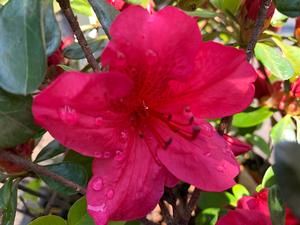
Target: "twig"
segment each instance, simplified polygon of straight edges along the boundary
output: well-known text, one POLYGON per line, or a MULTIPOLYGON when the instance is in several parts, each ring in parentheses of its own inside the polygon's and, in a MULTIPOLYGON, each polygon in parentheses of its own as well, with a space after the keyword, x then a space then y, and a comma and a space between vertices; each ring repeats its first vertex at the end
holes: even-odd
POLYGON ((46 199, 49 197, 46 195, 41 193, 28 188, 20 184, 18 185, 18 189, 31 195, 36 196, 40 198, 46 199))
POLYGON ((89 64, 90 64, 94 71, 99 71, 99 65, 94 57, 91 49, 87 42, 76 18, 71 8, 70 1, 68 0, 57 0, 62 10, 62 11, 67 19, 74 33, 77 38, 78 42, 80 45, 84 53, 89 64))
POLYGON ((189 215, 190 216, 192 212, 195 208, 197 205, 198 200, 201 192, 199 189, 195 188, 195 190, 194 190, 190 199, 187 206, 187 215, 189 215))
POLYGON ((26 202, 22 196, 19 197, 19 198, 23 204, 24 205, 24 209, 26 209, 23 211, 27 213, 25 214, 27 214, 31 217, 33 218, 37 215, 35 215, 32 213, 31 212, 29 208, 26 203, 26 202))
POLYGON ((263 27, 267 14, 267 12, 271 4, 272 0, 263 0, 261 4, 259 12, 258 19, 256 22, 255 26, 251 39, 248 44, 247 49, 246 47, 247 60, 250 61, 253 56, 254 52, 254 49, 257 42, 257 40, 263 27))
POLYGON ((75 190, 80 193, 84 195, 86 193, 86 189, 83 187, 65 178, 50 171, 44 167, 38 165, 33 163, 32 162, 10 152, 2 150, 1 152, 0 150, 0 158, 14 163, 21 166, 25 169, 29 171, 31 171, 39 175, 50 177, 52 179, 70 188, 75 190))
POLYGON ((173 223, 173 219, 169 212, 169 211, 165 204, 163 200, 160 200, 159 204, 161 211, 161 213, 164 219, 167 224, 168 225, 172 225, 173 223))
POLYGON ((49 199, 47 204, 44 210, 43 215, 48 215, 50 213, 52 206, 54 203, 57 197, 57 192, 54 191, 51 196, 50 199, 49 199))

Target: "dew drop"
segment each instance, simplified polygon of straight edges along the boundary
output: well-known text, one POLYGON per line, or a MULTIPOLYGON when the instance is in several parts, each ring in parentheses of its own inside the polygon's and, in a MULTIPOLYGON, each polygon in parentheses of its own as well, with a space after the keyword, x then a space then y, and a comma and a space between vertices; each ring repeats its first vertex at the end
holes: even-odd
POLYGON ((124 60, 125 58, 125 57, 124 53, 123 53, 119 51, 117 53, 117 58, 120 60, 124 60))
POLYGON ((112 199, 114 196, 114 190, 113 189, 109 189, 106 194, 106 196, 108 199, 112 199))
POLYGON ((123 131, 121 132, 120 133, 120 142, 124 144, 125 143, 128 141, 128 136, 127 132, 123 131))
POLYGON ((104 153, 103 158, 105 159, 109 159, 111 156, 111 152, 107 151, 105 152, 104 153))
POLYGON ((149 49, 146 51, 146 55, 148 59, 148 62, 151 64, 155 64, 158 60, 158 54, 154 51, 155 50, 149 49))
POLYGON ((102 152, 100 151, 95 151, 94 154, 95 157, 98 158, 102 158, 102 152))
POLYGON ((103 185, 103 179, 99 177, 95 178, 92 184, 92 189, 96 191, 100 191, 102 189, 103 185))
POLYGON ((117 161, 119 161, 123 160, 125 156, 123 151, 121 150, 116 150, 114 159, 117 161))
POLYGON ((62 121, 67 124, 72 125, 76 124, 78 120, 78 115, 75 109, 71 108, 71 107, 67 105, 59 109, 59 116, 62 121))
POLYGON ((95 123, 98 127, 99 126, 103 125, 103 118, 102 117, 98 117, 95 119, 95 123))
POLYGON ((104 203, 103 203, 99 205, 88 205, 88 210, 96 212, 106 212, 107 208, 106 204, 104 203))

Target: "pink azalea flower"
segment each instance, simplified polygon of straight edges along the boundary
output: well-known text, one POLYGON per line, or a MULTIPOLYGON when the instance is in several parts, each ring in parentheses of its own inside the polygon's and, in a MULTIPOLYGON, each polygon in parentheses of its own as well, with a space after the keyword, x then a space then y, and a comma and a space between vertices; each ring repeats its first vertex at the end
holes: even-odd
MULTIPOLYGON (((224 216, 218 221, 216 225, 272 225, 268 204, 268 189, 264 189, 258 193, 253 196, 247 196, 243 197, 239 200, 238 205, 236 210, 231 210, 228 214, 224 216)), ((286 208, 286 220, 285 225, 300 225, 296 218, 292 215, 290 210, 286 208)))
POLYGON ((123 0, 107 0, 107 2, 108 2, 118 10, 123 10, 126 6, 127 5, 125 1, 123 0))
POLYGON ((141 7, 134 6, 126 9, 118 16, 112 25, 110 31, 112 38, 102 55, 102 64, 109 72, 87 74, 76 72, 67 72, 60 76, 34 99, 33 112, 36 122, 49 131, 60 143, 81 153, 95 158, 93 164, 93 176, 89 183, 87 195, 88 211, 98 225, 106 224, 108 220, 128 220, 143 217, 153 209, 163 194, 164 186, 172 187, 180 180, 190 183, 203 190, 210 191, 222 191, 234 185, 234 178, 239 172, 239 166, 223 137, 219 135, 206 119, 227 116, 241 111, 247 107, 253 99, 256 74, 251 65, 247 63, 245 55, 243 51, 212 42, 202 42, 200 33, 196 21, 178 9, 169 6, 158 12, 151 14, 141 7))

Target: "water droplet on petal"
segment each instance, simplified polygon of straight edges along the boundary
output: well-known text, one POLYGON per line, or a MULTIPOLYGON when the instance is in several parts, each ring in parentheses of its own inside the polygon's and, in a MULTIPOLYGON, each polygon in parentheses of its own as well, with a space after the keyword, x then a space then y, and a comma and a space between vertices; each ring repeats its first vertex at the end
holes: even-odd
POLYGON ((106 212, 107 208, 106 204, 104 203, 103 203, 99 205, 89 205, 87 206, 88 210, 96 212, 106 212))
POLYGON ((217 167, 217 171, 223 173, 225 170, 225 166, 223 165, 218 165, 217 167))
POLYGON ((95 124, 98 126, 102 126, 103 124, 103 118, 101 117, 97 117, 95 120, 95 124))
POLYGON ((120 142, 123 144, 127 142, 128 140, 128 133, 124 131, 120 132, 120 142))
POLYGON ((72 125, 76 124, 78 120, 78 115, 75 109, 71 108, 71 107, 67 105, 59 109, 59 116, 62 121, 67 124, 72 125))
POLYGON ((101 177, 97 177, 97 179, 96 177, 92 183, 92 189, 96 191, 100 191, 102 189, 103 185, 103 179, 101 177))
POLYGON ((124 60, 125 58, 125 54, 119 51, 117 53, 117 58, 120 60, 124 60))
POLYGON ((123 151, 121 150, 117 150, 115 153, 115 157, 113 158, 117 161, 120 161, 124 159, 125 156, 123 151))
POLYGON ((146 52, 146 55, 148 59, 149 64, 155 64, 158 60, 158 55, 154 50, 150 49, 149 48, 146 52))
POLYGON ((204 136, 211 137, 214 135, 214 130, 210 124, 203 123, 199 126, 201 127, 201 131, 200 131, 204 136))
POLYGON ((95 151, 94 153, 94 157, 98 158, 102 158, 102 152, 100 151, 95 151))
POLYGON ((109 159, 111 156, 111 152, 107 151, 105 152, 104 153, 103 158, 105 159, 109 159))
POLYGON ((224 153, 229 156, 232 156, 233 154, 233 153, 229 146, 227 145, 222 149, 223 153, 224 153))
POLYGON ((209 151, 208 151, 203 154, 207 157, 211 157, 212 155, 213 154, 209 151))
POLYGON ((113 189, 109 189, 106 194, 106 196, 108 199, 112 199, 114 196, 114 190, 113 189))

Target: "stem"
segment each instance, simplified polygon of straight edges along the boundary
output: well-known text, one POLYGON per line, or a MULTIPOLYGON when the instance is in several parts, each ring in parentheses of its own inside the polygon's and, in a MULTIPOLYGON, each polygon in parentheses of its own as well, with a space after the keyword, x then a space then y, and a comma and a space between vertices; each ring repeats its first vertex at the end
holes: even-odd
POLYGON ((79 24, 76 17, 73 12, 71 8, 70 1, 68 0, 57 0, 60 6, 72 29, 85 55, 88 62, 91 66, 93 69, 93 71, 99 71, 99 66, 94 56, 93 55, 92 51, 85 38, 83 33, 80 28, 79 24))
POLYGON ((165 221, 167 225, 172 225, 173 223, 173 219, 169 212, 169 211, 165 204, 163 200, 160 200, 159 204, 161 211, 161 215, 162 213, 163 218, 165 221))
POLYGON ((267 14, 267 12, 271 4, 272 0, 263 0, 260 7, 258 18, 255 25, 254 31, 246 49, 247 56, 247 60, 250 61, 253 56, 254 52, 254 49, 257 42, 259 36, 263 27, 267 14))
POLYGON ((141 218, 143 219, 138 220, 145 225, 158 225, 160 224, 151 221, 146 218, 141 218))
POLYGON ((190 199, 187 206, 187 215, 189 215, 190 216, 193 210, 196 208, 197 204, 201 191, 199 189, 195 188, 195 190, 194 190, 190 199))
POLYGON ((44 167, 38 165, 33 163, 32 162, 10 152, 2 150, 1 152, 0 150, 0 158, 4 160, 8 161, 21 166, 25 169, 29 171, 31 171, 39 175, 49 177, 54 180, 70 188, 75 190, 80 193, 84 195, 86 193, 86 189, 83 187, 65 178, 50 171, 44 167))

